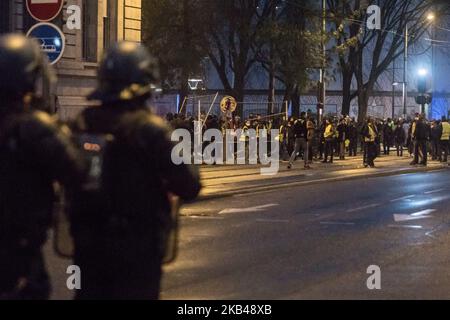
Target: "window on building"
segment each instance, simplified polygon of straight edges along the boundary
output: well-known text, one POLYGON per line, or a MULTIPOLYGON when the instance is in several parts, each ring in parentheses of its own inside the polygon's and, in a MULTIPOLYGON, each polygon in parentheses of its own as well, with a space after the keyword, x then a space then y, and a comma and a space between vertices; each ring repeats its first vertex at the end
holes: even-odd
POLYGON ((98 2, 90 0, 84 0, 83 3, 83 57, 85 61, 90 62, 97 62, 98 59, 97 54, 97 38, 98 16, 98 2))
POLYGON ((0 1, 0 34, 2 33, 6 33, 10 31, 10 21, 11 11, 10 13, 11 4, 9 0, 5 1, 0 1))
POLYGON ((103 48, 105 49, 109 48, 111 43, 115 42, 117 39, 117 21, 118 1, 110 0, 106 0, 108 1, 104 1, 103 16, 104 16, 103 21, 103 32, 104 38, 103 48))

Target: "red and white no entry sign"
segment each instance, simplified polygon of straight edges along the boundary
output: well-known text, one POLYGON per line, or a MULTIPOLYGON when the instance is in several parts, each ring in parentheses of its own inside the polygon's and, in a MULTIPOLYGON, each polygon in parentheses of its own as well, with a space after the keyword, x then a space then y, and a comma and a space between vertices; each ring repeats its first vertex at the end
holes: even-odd
POLYGON ((61 11, 63 6, 64 0, 27 0, 26 3, 29 14, 36 20, 43 22, 51 21, 57 17, 61 11))

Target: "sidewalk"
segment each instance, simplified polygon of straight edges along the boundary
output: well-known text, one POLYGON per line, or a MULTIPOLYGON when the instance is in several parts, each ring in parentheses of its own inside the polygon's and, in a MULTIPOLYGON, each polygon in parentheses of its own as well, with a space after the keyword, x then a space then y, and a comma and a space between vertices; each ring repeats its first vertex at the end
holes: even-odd
POLYGON ((409 166, 412 159, 408 155, 401 158, 392 155, 390 156, 382 156, 375 161, 377 168, 364 168, 362 162, 362 156, 349 158, 341 161, 339 159, 332 164, 323 164, 319 162, 314 163, 311 170, 307 170, 303 169, 303 163, 301 159, 296 162, 292 170, 287 169, 287 162, 280 161, 280 169, 277 175, 271 176, 264 176, 260 174, 261 165, 215 166, 201 166, 200 171, 203 187, 199 200, 205 200, 255 192, 256 191, 264 191, 278 188, 348 180, 364 178, 386 176, 393 175, 449 169, 449 167, 438 162, 430 160, 427 167, 415 166, 409 166))

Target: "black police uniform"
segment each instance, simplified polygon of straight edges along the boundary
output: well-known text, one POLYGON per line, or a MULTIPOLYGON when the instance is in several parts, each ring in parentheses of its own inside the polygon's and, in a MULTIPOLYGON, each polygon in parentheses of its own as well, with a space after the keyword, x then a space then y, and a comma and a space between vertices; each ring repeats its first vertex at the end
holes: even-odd
POLYGON ((55 120, 46 113, 35 111, 26 111, 26 105, 23 101, 24 96, 33 94, 34 83, 45 67, 39 48, 36 44, 19 35, 8 35, 0 38, 0 95, 2 99, 0 105, 0 299, 48 299, 50 292, 50 286, 44 264, 42 248, 47 239, 47 232, 52 220, 53 203, 55 199, 53 181, 75 184, 80 172, 75 148, 70 143, 68 131, 62 130, 55 120))
POLYGON ((102 81, 108 82, 114 75, 115 70, 128 65, 128 76, 149 72, 133 68, 139 65, 149 65, 138 61, 147 59, 146 55, 138 45, 131 50, 122 51, 122 47, 130 44, 121 43, 111 49, 102 64, 113 66, 113 70, 103 71, 100 67, 100 88, 92 96, 102 100, 102 106, 85 109, 76 123, 76 130, 85 135, 106 136, 113 137, 104 151, 101 181, 101 187, 96 190, 84 190, 77 195, 74 203, 72 217, 72 231, 75 241, 75 264, 81 268, 82 280, 82 288, 77 293, 77 299, 89 300, 96 299, 158 299, 159 294, 164 241, 170 222, 170 213, 169 192, 187 200, 195 199, 200 190, 198 177, 188 166, 172 164, 171 157, 173 144, 169 139, 169 131, 162 119, 152 115, 145 105, 145 100, 150 96, 149 92, 143 94, 147 82, 152 81, 151 76, 135 77, 133 81, 136 90, 127 91, 126 80, 122 81, 123 87, 115 91, 109 85, 102 86, 102 81), (101 72, 112 73, 108 78, 101 72), (124 95, 118 92, 129 92, 124 95), (139 90, 138 83, 142 86, 139 90))
POLYGON ((65 185, 72 184, 78 179, 78 170, 76 154, 70 143, 68 136, 64 135, 48 115, 41 112, 2 114, 0 128, 0 195, 0 299, 47 299, 50 292, 50 288, 41 250, 47 239, 47 231, 51 224, 53 205, 55 198, 53 186, 53 181, 58 180, 65 185))

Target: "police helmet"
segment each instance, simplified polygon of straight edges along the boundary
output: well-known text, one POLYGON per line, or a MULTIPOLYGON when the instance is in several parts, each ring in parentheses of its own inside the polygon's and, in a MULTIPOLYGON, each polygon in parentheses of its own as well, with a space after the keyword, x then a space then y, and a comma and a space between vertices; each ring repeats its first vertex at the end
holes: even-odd
POLYGON ((121 101, 130 101, 139 97, 147 96, 151 96, 159 79, 159 71, 157 61, 142 45, 132 42, 123 41, 116 44, 107 51, 101 62, 98 73, 98 86, 96 90, 88 96, 88 100, 98 100, 104 103, 109 103, 121 101))
POLYGON ((47 77, 48 81, 55 80, 47 59, 42 53, 38 44, 35 40, 31 40, 20 34, 8 34, 0 37, 0 96, 3 98, 11 98, 18 99, 22 98, 28 94, 34 94, 37 82, 40 77, 47 77))

